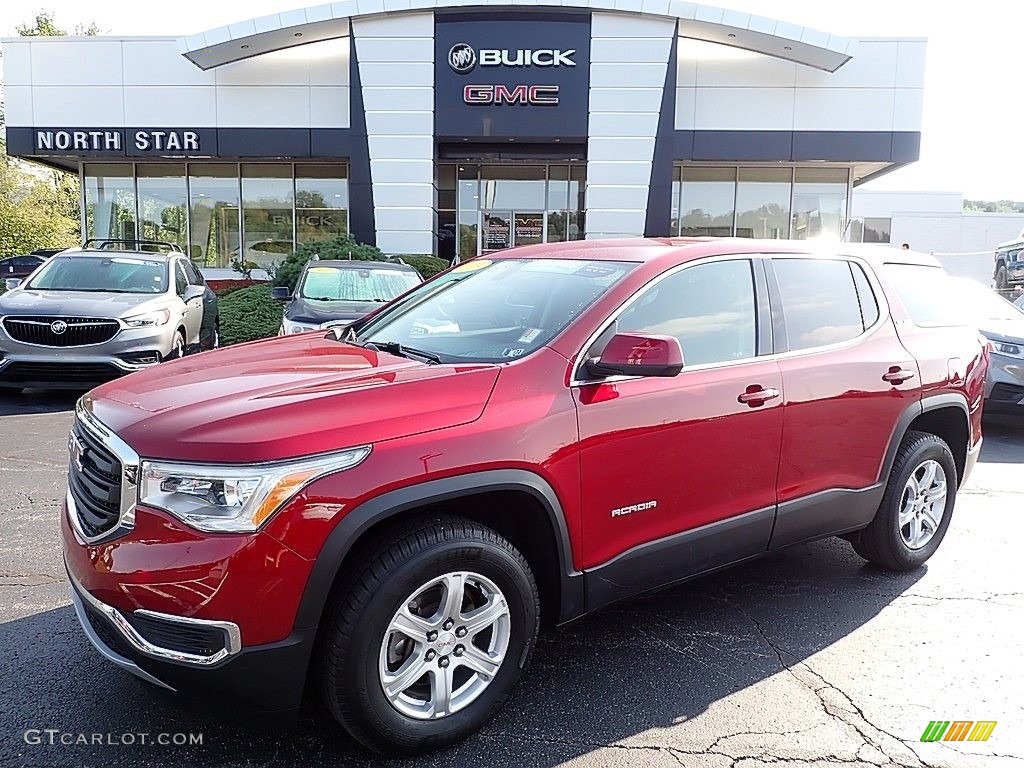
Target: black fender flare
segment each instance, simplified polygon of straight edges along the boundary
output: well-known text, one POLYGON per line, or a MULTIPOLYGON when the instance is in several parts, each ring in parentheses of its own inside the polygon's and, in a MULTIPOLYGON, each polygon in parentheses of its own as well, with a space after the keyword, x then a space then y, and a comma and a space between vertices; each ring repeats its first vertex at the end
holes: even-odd
POLYGON ((970 410, 966 399, 962 394, 954 393, 943 393, 924 397, 922 400, 914 402, 904 410, 897 422, 885 454, 881 470, 878 479, 880 483, 886 483, 891 472, 898 449, 912 422, 919 416, 928 412, 952 406, 957 407, 962 411, 968 426, 968 432, 970 436, 970 410))
POLYGON ((318 626, 337 575, 354 542, 374 525, 414 508, 483 492, 510 490, 528 493, 538 501, 548 514, 555 537, 559 561, 561 604, 559 621, 565 621, 583 613, 583 576, 573 569, 571 543, 562 505, 550 484, 535 472, 519 469, 498 469, 470 473, 411 485, 377 496, 359 505, 346 514, 329 534, 315 561, 300 602, 294 625, 295 629, 306 629, 318 626))

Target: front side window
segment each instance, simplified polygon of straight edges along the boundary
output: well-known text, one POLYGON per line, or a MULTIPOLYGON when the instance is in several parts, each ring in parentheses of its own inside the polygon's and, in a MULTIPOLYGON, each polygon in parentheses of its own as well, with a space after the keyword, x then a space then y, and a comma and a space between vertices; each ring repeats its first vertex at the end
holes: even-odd
POLYGON ((860 267, 843 260, 788 258, 773 259, 774 269, 780 293, 789 351, 796 351, 850 341, 862 334, 869 325, 865 320, 877 320, 877 305, 871 309, 874 298, 865 296, 865 311, 862 316, 862 303, 858 293, 852 269, 860 267))
POLYGON ((314 266, 307 270, 299 287, 299 295, 306 299, 316 301, 339 301, 386 302, 416 286, 420 281, 413 272, 395 269, 345 268, 322 266, 314 266))
POLYGON ((27 287, 36 290, 132 293, 157 294, 167 290, 167 262, 131 257, 116 257, 104 258, 67 256, 53 258, 36 274, 27 287))
POLYGON ((502 259, 493 261, 477 259, 466 263, 427 283, 370 320, 351 339, 360 345, 396 343, 430 353, 445 362, 508 362, 527 356, 554 338, 588 307, 634 268, 636 263, 565 259, 502 259))
POLYGON ((685 366, 728 362, 754 358, 757 344, 755 294, 751 263, 747 260, 729 260, 696 265, 681 270, 647 288, 603 333, 587 353, 587 357, 598 357, 610 338, 616 333, 637 333, 674 336, 680 341, 685 366))
POLYGON ((181 297, 186 293, 189 283, 183 266, 181 262, 177 262, 174 270, 176 282, 176 291, 181 297))

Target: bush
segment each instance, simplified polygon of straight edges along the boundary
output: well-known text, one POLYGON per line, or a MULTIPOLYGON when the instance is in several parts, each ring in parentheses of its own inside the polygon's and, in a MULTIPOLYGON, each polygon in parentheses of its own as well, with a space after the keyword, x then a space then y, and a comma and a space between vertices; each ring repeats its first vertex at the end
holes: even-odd
POLYGON ((305 265, 315 255, 324 260, 334 259, 347 260, 385 261, 386 257, 377 247, 360 243, 347 234, 325 241, 303 244, 276 266, 273 283, 276 286, 285 286, 294 291, 299 277, 305 265))
POLYGON ((399 258, 407 264, 417 270, 424 280, 426 280, 435 275, 447 269, 451 266, 447 261, 433 256, 425 255, 404 255, 399 258))
POLYGON ((271 287, 267 284, 260 284, 232 292, 219 301, 220 343, 225 346, 274 336, 278 333, 282 319, 282 303, 271 298, 271 287))

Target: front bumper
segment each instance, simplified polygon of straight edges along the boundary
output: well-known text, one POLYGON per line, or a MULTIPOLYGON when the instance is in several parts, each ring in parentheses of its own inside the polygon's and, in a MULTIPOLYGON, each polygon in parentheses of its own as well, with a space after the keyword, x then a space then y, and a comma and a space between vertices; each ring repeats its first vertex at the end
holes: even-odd
POLYGON ((990 413, 1024 413, 1024 360, 999 354, 992 354, 986 379, 985 398, 985 412, 990 413))
POLYGON ((32 344, 16 341, 0 325, 0 387, 63 389, 67 388, 80 389, 152 366, 170 354, 175 329, 170 324, 156 328, 123 329, 110 341, 98 344, 67 347, 56 347, 32 344))

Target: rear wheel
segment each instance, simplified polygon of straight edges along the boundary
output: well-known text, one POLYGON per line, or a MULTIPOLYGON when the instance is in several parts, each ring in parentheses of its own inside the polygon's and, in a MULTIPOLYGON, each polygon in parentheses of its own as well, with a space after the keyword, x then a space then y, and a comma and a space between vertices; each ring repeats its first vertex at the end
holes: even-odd
POLYGON ((948 445, 934 434, 912 431, 907 434, 897 453, 881 504, 872 522, 856 536, 851 537, 854 549, 868 561, 892 570, 909 571, 919 567, 932 556, 939 546, 948 528, 952 514, 958 482, 956 466, 948 445))
POLYGON ((414 754, 439 748, 473 734, 499 710, 510 694, 529 658, 539 628, 539 602, 535 580, 523 556, 505 539, 492 530, 465 519, 445 516, 424 520, 387 539, 352 571, 353 576, 338 595, 325 628, 322 656, 322 692, 332 714, 358 740, 373 750, 414 754))
POLYGON ((1006 266, 1000 263, 996 273, 995 284, 996 290, 1001 291, 1005 291, 1009 290, 1008 273, 1006 266))

